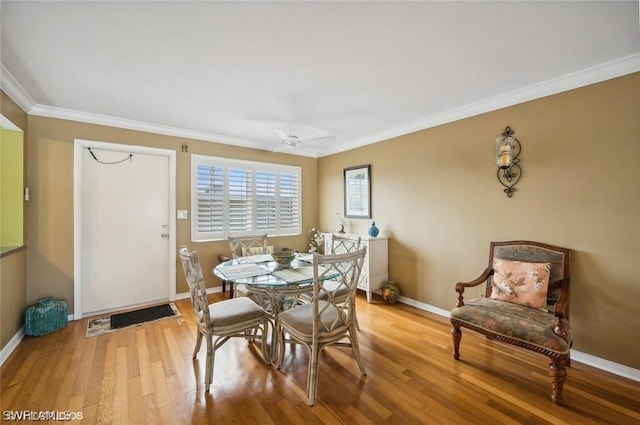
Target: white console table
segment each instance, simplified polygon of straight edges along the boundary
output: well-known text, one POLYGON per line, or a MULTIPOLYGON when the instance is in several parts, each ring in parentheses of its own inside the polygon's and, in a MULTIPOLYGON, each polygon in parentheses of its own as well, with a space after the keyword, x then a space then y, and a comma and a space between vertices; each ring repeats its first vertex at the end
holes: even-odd
MULTIPOLYGON (((358 284, 358 288, 366 292, 368 302, 371 303, 371 296, 372 292, 378 290, 388 278, 388 238, 382 236, 374 237, 350 234, 342 234, 340 235, 354 238, 361 237, 361 246, 365 246, 367 249, 360 278, 358 284)), ((333 233, 324 233, 325 247, 325 254, 330 252, 333 233)))

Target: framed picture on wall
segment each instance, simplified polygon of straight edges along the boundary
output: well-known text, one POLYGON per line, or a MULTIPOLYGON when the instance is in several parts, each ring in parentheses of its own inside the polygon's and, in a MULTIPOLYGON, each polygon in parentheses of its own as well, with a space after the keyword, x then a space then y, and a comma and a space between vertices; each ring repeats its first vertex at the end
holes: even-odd
POLYGON ((370 165, 361 165, 363 166, 352 167, 344 169, 344 201, 345 217, 354 218, 371 218, 371 194, 370 165))

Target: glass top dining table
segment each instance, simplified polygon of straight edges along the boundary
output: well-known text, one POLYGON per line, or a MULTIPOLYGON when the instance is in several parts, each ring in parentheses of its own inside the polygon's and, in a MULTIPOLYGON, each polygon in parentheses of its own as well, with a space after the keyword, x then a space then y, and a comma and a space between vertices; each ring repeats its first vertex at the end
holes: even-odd
POLYGON ((313 282, 313 271, 312 262, 313 256, 309 254, 297 254, 290 266, 279 266, 269 254, 240 257, 221 263, 214 268, 213 272, 216 277, 237 284, 247 285, 248 289, 263 289, 278 288, 283 290, 290 288, 309 287, 313 282))
MULTIPOLYGON (((233 285, 246 285, 247 296, 270 313, 274 324, 277 322, 278 314, 282 311, 310 301, 312 296, 313 286, 313 254, 297 254, 290 266, 279 266, 269 254, 235 258, 219 264, 212 270, 215 276, 229 282, 233 285), (306 298, 302 294, 306 294, 306 298)), ((340 274, 336 272, 323 275, 323 280, 336 278, 340 274)), ((272 347, 275 351, 275 332, 272 332, 272 347)))

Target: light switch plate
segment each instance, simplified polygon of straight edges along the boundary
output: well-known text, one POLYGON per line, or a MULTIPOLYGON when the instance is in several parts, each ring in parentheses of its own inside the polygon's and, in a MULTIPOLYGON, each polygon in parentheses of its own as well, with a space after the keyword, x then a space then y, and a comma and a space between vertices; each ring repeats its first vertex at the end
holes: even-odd
POLYGON ((180 219, 188 219, 188 211, 186 210, 178 210, 177 213, 177 218, 180 219))

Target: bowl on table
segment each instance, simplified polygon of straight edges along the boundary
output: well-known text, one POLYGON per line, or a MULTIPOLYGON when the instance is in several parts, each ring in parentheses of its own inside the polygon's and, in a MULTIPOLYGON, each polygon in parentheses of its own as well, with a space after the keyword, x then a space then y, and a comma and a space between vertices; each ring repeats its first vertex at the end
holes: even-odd
POLYGON ((280 267, 286 266, 290 266, 296 255, 295 251, 277 251, 271 254, 274 260, 280 267))

